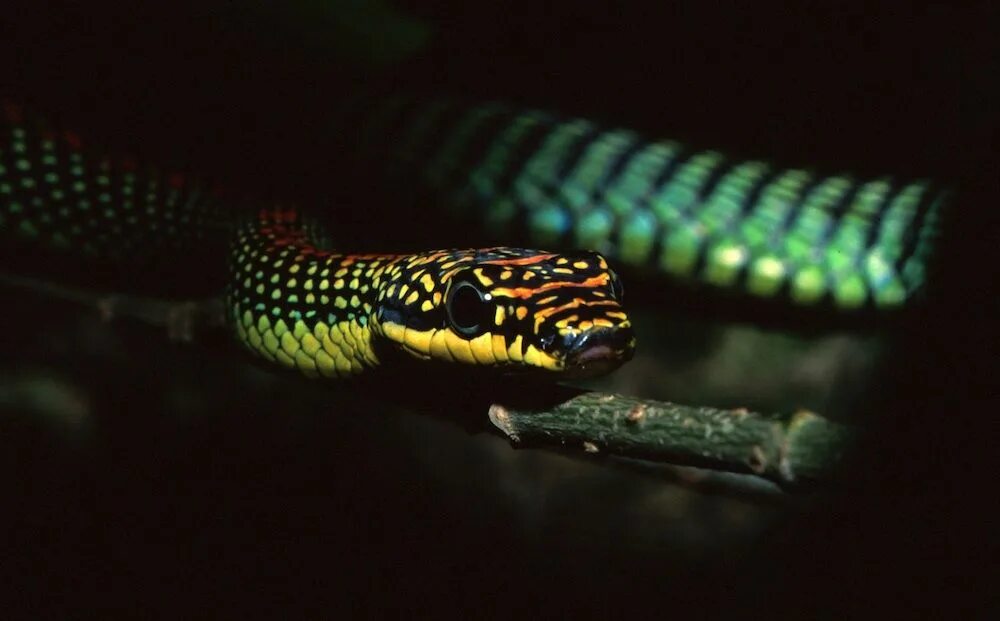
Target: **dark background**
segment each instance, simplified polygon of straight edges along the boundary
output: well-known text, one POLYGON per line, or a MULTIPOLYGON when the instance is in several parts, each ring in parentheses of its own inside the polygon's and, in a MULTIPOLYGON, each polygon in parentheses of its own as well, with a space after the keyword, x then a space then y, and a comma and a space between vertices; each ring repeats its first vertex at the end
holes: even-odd
POLYGON ((504 99, 581 115, 739 154, 872 174, 931 175, 961 189, 946 226, 929 303, 899 319, 892 362, 878 393, 892 396, 845 476, 846 488, 784 501, 767 492, 728 500, 725 493, 699 492, 650 504, 665 485, 686 495, 684 483, 587 464, 561 477, 568 463, 487 443, 486 455, 464 448, 487 440, 403 413, 374 414, 318 389, 230 367, 233 361, 173 346, 140 327, 110 328, 31 296, 6 292, 4 373, 62 376, 97 422, 97 445, 83 445, 16 422, 6 460, 9 552, 3 555, 17 592, 51 604, 99 600, 104 605, 157 609, 277 611, 314 605, 392 608, 464 604, 474 613, 503 614, 574 608, 603 614, 650 602, 659 615, 717 612, 871 613, 877 609, 963 612, 996 603, 988 576, 996 554, 995 434, 996 200, 996 16, 987 3, 971 9, 897 7, 894 3, 861 3, 844 7, 583 6, 577 3, 399 3, 433 28, 428 47, 391 64, 362 51, 319 4, 139 3, 131 7, 15 2, 3 10, 1 91, 120 150, 220 177, 259 195, 315 202, 327 196, 343 154, 323 152, 311 138, 342 93, 363 83, 504 99), (417 448, 423 443, 444 454, 429 462, 417 448))

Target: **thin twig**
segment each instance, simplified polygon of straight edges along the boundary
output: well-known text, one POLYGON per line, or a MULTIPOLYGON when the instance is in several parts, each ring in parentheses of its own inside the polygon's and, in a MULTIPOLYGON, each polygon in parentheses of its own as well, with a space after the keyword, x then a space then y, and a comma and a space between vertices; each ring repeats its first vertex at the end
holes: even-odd
POLYGON ((586 453, 633 457, 654 461, 705 467, 732 472, 751 473, 784 485, 810 483, 829 479, 853 441, 853 431, 809 411, 800 411, 786 417, 768 416, 742 409, 732 410, 687 406, 604 393, 584 392, 554 406, 541 409, 516 408, 494 403, 489 412, 490 421, 518 447, 540 447, 581 450, 586 453))

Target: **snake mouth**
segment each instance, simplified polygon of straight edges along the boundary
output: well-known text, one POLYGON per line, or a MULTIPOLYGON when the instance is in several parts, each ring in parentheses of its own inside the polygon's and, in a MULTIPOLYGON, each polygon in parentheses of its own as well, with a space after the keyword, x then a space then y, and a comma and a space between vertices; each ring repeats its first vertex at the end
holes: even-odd
POLYGON ((567 339, 569 343, 566 351, 564 373, 575 379, 582 379, 596 377, 613 371, 631 359, 634 353, 636 340, 632 328, 626 327, 594 329, 583 332, 567 339))

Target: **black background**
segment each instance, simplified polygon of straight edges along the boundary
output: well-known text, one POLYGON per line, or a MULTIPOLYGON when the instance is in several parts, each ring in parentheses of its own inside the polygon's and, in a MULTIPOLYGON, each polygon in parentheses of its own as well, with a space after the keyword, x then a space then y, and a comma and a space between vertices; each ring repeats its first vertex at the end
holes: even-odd
MULTIPOLYGON (((33 461, 9 460, 19 528, 9 530, 17 590, 45 599, 167 610, 194 602, 189 611, 279 611, 291 606, 406 607, 462 603, 474 614, 516 614, 570 608, 607 614, 648 602, 657 616, 708 612, 872 613, 879 609, 958 614, 996 602, 988 577, 996 555, 995 408, 996 226, 996 16, 987 3, 972 9, 903 7, 889 2, 830 6, 735 7, 548 4, 402 3, 403 7, 436 25, 432 45, 393 70, 362 69, 318 45, 296 45, 296 26, 269 27, 267 8, 251 17, 227 4, 71 5, 16 2, 3 9, 2 89, 65 123, 143 156, 187 165, 244 186, 305 201, 322 196, 338 156, 317 152, 308 136, 341 93, 368 77, 390 85, 507 99, 587 116, 736 153, 874 174, 933 175, 962 189, 949 219, 931 303, 903 321, 903 349, 885 389, 902 395, 874 426, 864 457, 845 478, 859 483, 851 493, 827 496, 772 528, 750 552, 696 566, 653 551, 615 553, 613 544, 587 549, 527 539, 484 506, 480 512, 442 491, 396 487, 392 480, 335 481, 327 496, 310 500, 298 494, 262 508, 249 491, 245 497, 198 480, 198 471, 212 464, 178 461, 170 476, 194 486, 185 505, 150 492, 162 470, 142 471, 137 455, 122 460, 138 473, 114 474, 119 453, 109 452, 92 471, 62 476, 81 463, 44 452, 33 461), (302 515, 331 515, 344 498, 361 507, 338 522, 303 520, 302 515), (153 537, 143 525, 187 525, 153 537)), ((322 487, 317 469, 332 467, 317 455, 285 470, 262 462, 245 477, 273 491, 302 476, 322 487)), ((227 447, 223 437, 166 442, 156 456, 195 441, 227 447)), ((96 368, 87 371, 102 387, 116 384, 96 368)), ((256 429, 259 443, 280 430, 256 429)), ((378 450, 371 440, 354 443, 358 450, 378 450)), ((335 467, 351 467, 350 455, 335 458, 335 467)), ((124 430, 116 448, 135 442, 124 430)))

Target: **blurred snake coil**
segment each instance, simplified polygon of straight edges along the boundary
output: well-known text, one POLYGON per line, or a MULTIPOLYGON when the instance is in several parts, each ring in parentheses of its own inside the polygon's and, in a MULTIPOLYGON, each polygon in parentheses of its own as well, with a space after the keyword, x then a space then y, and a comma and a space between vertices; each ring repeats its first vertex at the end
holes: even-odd
POLYGON ((734 161, 715 151, 694 151, 672 141, 648 141, 629 129, 605 130, 588 121, 494 103, 471 105, 447 99, 358 97, 341 111, 342 133, 361 166, 378 167, 392 187, 422 189, 456 218, 476 221, 499 240, 513 233, 540 247, 586 249, 555 252, 502 246, 399 254, 345 254, 331 250, 331 228, 318 211, 245 203, 227 204, 223 195, 192 180, 89 149, 76 134, 56 130, 12 103, 4 103, 0 158, 0 235, 14 255, 45 252, 74 261, 94 258, 135 267, 220 247, 218 271, 226 270, 226 317, 237 340, 257 356, 312 377, 343 378, 399 357, 563 377, 588 377, 612 371, 631 357, 636 340, 622 301, 622 284, 606 258, 676 280, 802 305, 825 305, 842 310, 901 307, 921 292, 947 192, 931 182, 816 174, 805 169, 782 169, 761 161, 734 161))

